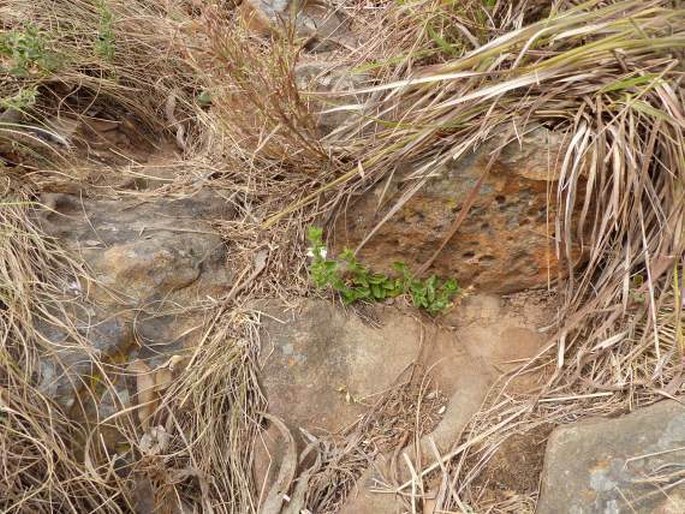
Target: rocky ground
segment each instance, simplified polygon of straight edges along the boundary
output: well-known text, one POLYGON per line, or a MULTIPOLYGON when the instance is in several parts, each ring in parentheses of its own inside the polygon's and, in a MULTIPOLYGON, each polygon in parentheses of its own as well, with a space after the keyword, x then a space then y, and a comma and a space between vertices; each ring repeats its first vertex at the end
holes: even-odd
MULTIPOLYGON (((534 138, 506 152, 496 174, 483 184, 474 202, 477 215, 469 218, 460 237, 451 240, 437 266, 447 273, 454 271, 467 289, 451 311, 432 320, 400 300, 384 304, 344 307, 332 299, 259 300, 248 308, 260 317, 260 380, 269 405, 269 420, 257 446, 254 471, 266 512, 304 512, 303 489, 318 487, 327 510, 348 513, 411 512, 412 505, 401 486, 422 470, 439 470, 442 458, 458 447, 467 424, 482 406, 492 386, 503 377, 510 377, 509 394, 534 395, 551 371, 544 367, 511 376, 522 363, 547 350, 546 329, 558 311, 557 299, 547 286, 559 272, 549 247, 546 202, 550 177, 540 159, 551 143, 541 128, 534 138), (317 461, 307 457, 314 444, 328 446, 317 461), (327 482, 336 467, 345 471, 332 490, 327 482)), ((46 193, 38 218, 46 232, 86 264, 95 281, 74 283, 63 293, 70 298, 74 324, 81 327, 92 348, 68 347, 66 335, 47 325, 43 334, 54 346, 41 364, 41 389, 69 410, 78 399, 73 387, 93 374, 90 351, 123 371, 111 375, 118 398, 108 390, 92 409, 93 419, 105 419, 122 409, 134 408, 151 394, 140 377, 153 375, 151 389, 157 391, 173 379, 173 366, 193 349, 193 340, 207 322, 203 302, 229 293, 236 282, 236 271, 227 259, 227 245, 213 227, 217 221, 231 221, 234 211, 229 201, 210 190, 200 189, 179 199, 154 197, 84 198, 72 193, 46 193)), ((484 480, 484 494, 499 502, 508 497, 534 497, 542 484, 537 512, 609 513, 630 512, 681 512, 678 457, 685 443, 679 402, 667 401, 611 420, 592 420, 556 428, 547 426, 511 437, 498 449, 484 480)), ((420 263, 446 230, 449 217, 462 202, 482 163, 477 155, 436 177, 364 249, 361 256, 379 267, 398 257, 420 263)), ((429 514, 437 496, 447 494, 437 473, 424 473, 412 508, 429 514)), ((373 189, 358 200, 353 219, 339 221, 337 234, 362 234, 378 192, 373 189)), ((121 442, 115 432, 107 442, 113 449, 121 442)))
MULTIPOLYGON (((437 506, 449 503, 465 514, 474 498, 490 512, 556 514, 685 513, 685 411, 678 393, 682 380, 679 375, 657 393, 664 399, 646 407, 626 401, 629 392, 592 386, 593 393, 548 388, 563 371, 564 347, 557 351, 562 302, 560 286, 571 270, 592 260, 581 236, 565 249, 557 216, 561 161, 572 143, 568 134, 546 125, 514 119, 511 125, 527 127, 520 135, 498 130, 475 150, 419 173, 416 164, 397 165, 387 177, 349 193, 326 221, 326 243, 332 256, 353 248, 362 263, 377 272, 390 272, 394 263, 458 280, 460 291, 452 307, 434 318, 418 310, 403 295, 380 303, 344 305, 331 290, 259 287, 235 301, 259 277, 272 271, 269 257, 280 250, 305 255, 307 243, 300 228, 287 227, 288 244, 267 239, 260 230, 269 225, 249 203, 262 194, 258 177, 232 183, 233 191, 213 186, 214 169, 185 161, 184 180, 175 182, 173 164, 188 154, 182 130, 157 140, 128 113, 91 110, 90 114, 51 120, 49 127, 88 163, 75 175, 53 180, 31 200, 30 219, 75 262, 83 263, 83 274, 67 277, 59 294, 65 308, 35 322, 41 345, 34 379, 38 389, 78 425, 104 425, 93 445, 113 459, 108 475, 127 477, 133 452, 142 455, 143 467, 163 469, 174 457, 169 434, 184 422, 162 412, 178 412, 164 403, 188 363, 198 359, 221 314, 235 312, 250 333, 230 340, 232 345, 250 347, 259 391, 234 394, 220 415, 255 416, 248 422, 260 430, 248 462, 258 494, 253 510, 266 514, 443 514, 437 506), (615 395, 625 408, 607 416, 589 400, 615 395), (233 239, 225 234, 248 219, 253 230, 233 239), (110 421, 131 415, 135 428, 128 432, 110 421), (454 469, 468 469, 466 481, 450 480, 454 469), (265 406, 265 412, 240 408, 249 402, 265 406), (577 408, 555 414, 571 403, 577 408)), ((292 79, 312 108, 315 134, 332 142, 338 128, 366 121, 347 105, 370 94, 344 95, 344 104, 316 104, 334 93, 350 92, 370 82, 368 72, 335 66, 335 51, 357 47, 363 34, 343 12, 312 1, 295 13, 293 31, 304 41, 292 79)), ((275 33, 290 11, 287 1, 243 0, 235 13, 252 33, 266 37, 275 33)), ((198 512, 169 492, 164 504, 152 497, 152 479, 137 488, 130 508, 138 512, 198 512)), ((204 494, 214 478, 201 476, 202 464, 188 458, 179 474, 168 473, 159 481, 204 494)), ((563 229, 583 233, 587 219, 601 217, 594 205, 586 205, 580 188, 563 229)), ((225 407, 230 386, 222 379, 205 396, 225 407)), ((203 408, 190 393, 178 400, 180 416, 203 408)), ((297 276, 301 283, 309 279, 305 263, 298 269, 279 269, 269 277, 297 276)), ((598 354, 616 342, 609 338, 589 351, 598 354)), ((250 374, 253 362, 246 358, 235 366, 250 374)), ((168 123, 180 129, 172 103, 168 123)), ((220 453, 218 465, 228 467, 234 462, 220 453)), ((210 371, 199 370, 192 378, 209 376, 210 371)), ((314 180, 305 183, 313 190, 321 186, 314 180)))

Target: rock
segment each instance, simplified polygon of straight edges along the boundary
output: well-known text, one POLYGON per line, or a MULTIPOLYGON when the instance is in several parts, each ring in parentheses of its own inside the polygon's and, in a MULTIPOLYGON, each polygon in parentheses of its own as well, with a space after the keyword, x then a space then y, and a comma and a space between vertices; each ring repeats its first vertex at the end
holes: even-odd
POLYGON ((332 51, 340 47, 355 47, 357 43, 350 29, 349 21, 339 10, 335 10, 326 5, 312 2, 306 2, 296 17, 296 32, 298 36, 307 38, 306 50, 312 53, 320 53, 332 51))
MULTIPOLYGON (((211 221, 231 218, 232 212, 223 199, 207 191, 200 191, 194 196, 182 199, 156 198, 142 201, 133 197, 120 200, 91 199, 65 194, 49 194, 41 198, 47 209, 39 214, 45 232, 57 239, 65 249, 86 262, 96 281, 90 282, 74 277, 64 293, 68 300, 68 324, 56 312, 54 322, 40 321, 37 327, 46 340, 39 382, 42 391, 68 409, 74 405, 78 391, 88 388, 100 371, 94 361, 114 362, 125 367, 127 362, 141 357, 152 369, 189 346, 204 323, 204 311, 192 308, 208 296, 218 298, 231 288, 233 274, 226 261, 226 249, 221 237, 212 229, 211 221), (80 342, 65 327, 71 326, 80 334, 80 342)), ((111 416, 118 404, 126 404, 135 393, 121 384, 117 390, 118 402, 111 394, 100 399, 95 410, 86 405, 89 415, 105 418, 111 416)), ((119 377, 114 375, 109 378, 116 384, 119 377)))
POLYGON ((92 299, 104 304, 115 304, 141 307, 143 303, 153 303, 183 290, 188 293, 188 286, 195 285, 193 290, 202 289, 201 296, 219 294, 230 280, 225 265, 225 249, 222 239, 208 224, 210 220, 231 218, 232 213, 223 200, 206 192, 201 192, 194 197, 177 200, 160 199, 153 201, 82 200, 73 195, 55 194, 47 195, 43 200, 52 210, 44 215, 45 231, 82 256, 92 269, 97 280, 90 292, 92 299), (213 288, 213 284, 220 284, 220 289, 213 288))
MULTIPOLYGON (((424 335, 425 347, 418 360, 430 369, 438 392, 447 398, 440 421, 431 433, 422 437, 421 444, 422 462, 425 464, 434 461, 433 443, 441 455, 450 449, 473 414, 477 412, 495 377, 490 365, 485 359, 474 356, 468 339, 463 340, 456 332, 436 327, 426 326, 424 335)), ((378 484, 388 483, 385 478, 389 473, 390 461, 388 456, 383 455, 375 460, 374 466, 365 471, 358 481, 341 511, 341 514, 391 514, 402 512, 400 500, 387 493, 377 494, 378 484)), ((416 451, 411 445, 402 453, 408 453, 412 462, 416 462, 416 451)), ((401 455, 399 461, 403 480, 409 477, 401 455)))
POLYGON ((365 121, 361 109, 366 98, 366 94, 347 94, 359 89, 368 84, 371 79, 369 75, 352 71, 345 67, 330 61, 320 60, 300 62, 294 69, 295 81, 302 97, 307 103, 308 111, 314 116, 320 137, 329 136, 338 128, 348 126, 352 123, 365 121), (346 94, 338 96, 332 93, 346 94))
MULTIPOLYGON (((470 419, 479 409, 488 391, 499 374, 512 366, 511 361, 529 358, 541 350, 545 338, 536 330, 548 320, 547 312, 551 309, 550 299, 543 293, 527 293, 504 299, 490 295, 470 295, 441 321, 453 330, 428 329, 426 333, 426 349, 422 357, 423 362, 432 369, 432 374, 441 391, 448 399, 442 419, 430 434, 425 435, 420 442, 421 461, 425 467, 435 460, 433 445, 443 455, 453 448, 470 419)), ((387 471, 387 458, 383 456, 363 474, 340 514, 392 514, 403 511, 399 500, 388 494, 377 494, 378 484, 387 483, 383 478, 387 471)), ((412 462, 417 462, 415 448, 410 446, 403 450, 412 462)), ((404 467, 402 481, 410 478, 404 467)))
MULTIPOLYGON (((528 294, 523 298, 503 299, 491 296, 474 295, 467 298, 438 324, 427 322, 394 306, 376 306, 371 310, 374 326, 364 323, 355 313, 346 313, 332 304, 321 301, 306 301, 294 312, 285 312, 282 305, 271 302, 264 307, 261 380, 269 403, 269 412, 284 420, 295 436, 301 428, 316 435, 326 432, 336 432, 355 422, 369 408, 364 399, 388 389, 407 366, 415 362, 430 370, 436 394, 445 399, 437 426, 420 441, 423 465, 434 460, 433 443, 443 455, 453 446, 471 417, 479 408, 492 383, 511 360, 527 358, 539 352, 545 338, 535 330, 548 319, 546 313, 549 308, 543 295, 528 294)), ((361 476, 342 513, 393 512, 397 505, 391 496, 374 494, 368 487, 384 472, 388 458, 380 456, 374 466, 361 476)), ((256 452, 255 474, 258 482, 268 488, 278 467, 283 443, 279 432, 269 428, 256 452)), ((415 450, 410 447, 404 450, 415 463, 415 450)))
POLYGON ((355 315, 342 312, 327 302, 311 301, 303 304, 297 313, 285 313, 277 306, 271 306, 264 310, 270 315, 264 317, 263 328, 268 335, 262 349, 262 380, 271 413, 284 420, 293 431, 303 427, 312 432, 319 430, 335 432, 354 422, 365 410, 362 400, 389 387, 400 373, 419 356, 420 327, 411 317, 403 316, 391 308, 382 313, 384 324, 379 328, 373 328, 365 324, 355 315))
POLYGON ((164 314, 164 309, 169 307, 162 304, 163 311, 159 313, 152 312, 142 314, 133 321, 133 329, 136 339, 139 343, 139 347, 129 356, 143 359, 152 367, 160 365, 171 355, 183 353, 185 349, 192 347, 193 341, 199 336, 204 325, 201 313, 195 312, 184 314, 164 314))
POLYGON ((246 27, 252 32, 261 36, 267 36, 285 28, 288 24, 293 23, 296 37, 306 40, 305 49, 310 52, 327 52, 342 46, 352 46, 356 44, 350 29, 348 20, 341 11, 323 2, 316 2, 292 0, 243 0, 236 11, 246 27))
POLYGON ((377 484, 384 482, 376 469, 368 469, 358 481, 348 500, 340 510, 340 514, 398 514, 405 511, 398 499, 387 494, 377 494, 372 492, 377 486, 377 484))
POLYGON ((273 32, 277 28, 278 24, 286 22, 289 18, 289 14, 290 0, 243 0, 238 7, 237 12, 238 15, 249 30, 259 35, 267 35, 273 32))
POLYGON ((683 512, 685 485, 677 482, 682 476, 682 463, 685 458, 685 408, 680 401, 667 400, 614 419, 593 419, 557 428, 552 434, 547 445, 540 500, 536 513, 543 514, 565 512, 574 514, 645 513, 683 512))
MULTIPOLYGON (((456 277, 462 286, 474 286, 481 292, 508 293, 546 285, 564 271, 555 253, 553 218, 555 212, 547 207, 554 200, 560 164, 566 144, 562 136, 543 127, 537 127, 522 137, 522 141, 508 144, 483 182, 463 223, 430 267, 429 272, 444 276, 456 277)), ((387 221, 358 253, 361 261, 380 271, 390 271, 393 262, 404 261, 416 272, 430 258, 443 241, 470 194, 483 174, 491 151, 500 141, 484 145, 474 153, 433 172, 426 185, 409 199, 396 214, 387 221)), ((403 181, 409 175, 407 171, 397 175, 389 186, 385 181, 363 195, 348 210, 348 216, 340 216, 335 228, 334 249, 337 254, 345 247, 356 248, 386 214, 404 192, 403 181)))
MULTIPOLYGON (((74 306, 66 312, 74 328, 88 343, 88 347, 84 347, 75 340, 74 335, 67 330, 68 324, 51 323, 45 320, 37 320, 36 329, 45 337, 44 350, 40 364, 40 373, 38 379, 39 390, 69 410, 74 404, 77 398, 73 391, 83 388, 94 377, 99 375, 99 371, 93 364, 93 359, 110 360, 127 353, 134 345, 133 332, 130 324, 120 316, 111 317, 106 311, 96 306, 81 303, 74 306)), ((54 313, 56 321, 60 319, 60 314, 54 313)))

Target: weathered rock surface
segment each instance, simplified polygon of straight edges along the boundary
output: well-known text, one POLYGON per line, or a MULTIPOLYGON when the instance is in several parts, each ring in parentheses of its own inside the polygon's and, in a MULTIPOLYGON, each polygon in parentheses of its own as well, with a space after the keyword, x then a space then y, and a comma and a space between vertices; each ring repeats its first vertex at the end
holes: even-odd
POLYGON ((317 129, 321 136, 330 136, 337 128, 349 125, 356 122, 361 123, 364 119, 361 109, 357 109, 355 105, 362 106, 366 95, 353 93, 370 82, 370 77, 363 73, 354 72, 333 62, 320 59, 300 62, 294 69, 295 82, 302 97, 307 103, 308 110, 314 116, 317 129))
POLYGON ((376 329, 366 324, 354 314, 347 314, 327 302, 314 301, 304 303, 298 313, 284 313, 276 307, 269 307, 263 321, 266 336, 262 349, 262 381, 269 403, 269 412, 283 419, 293 430, 302 427, 314 432, 318 429, 334 432, 355 421, 366 408, 354 399, 362 399, 387 388, 403 370, 419 356, 419 324, 391 308, 383 313, 383 326, 376 329))
MULTIPOLYGON (((263 317, 262 378, 271 413, 283 419, 295 435, 302 428, 311 433, 340 430, 352 423, 368 409, 368 398, 387 389, 410 363, 417 362, 431 370, 437 393, 446 400, 441 410, 442 418, 433 431, 420 442, 424 465, 434 457, 432 443, 443 453, 449 450, 470 418, 477 410, 492 383, 508 361, 530 357, 539 351, 545 338, 536 330, 545 320, 545 298, 531 296, 506 300, 492 296, 475 295, 466 298, 460 306, 442 320, 444 325, 440 326, 413 316, 395 306, 378 306, 372 311, 377 328, 364 322, 354 313, 347 313, 324 301, 308 301, 292 312, 283 312, 283 307, 272 304, 262 310, 268 314, 263 317)), ((377 466, 363 474, 343 513, 394 512, 399 504, 392 496, 373 494, 370 489, 376 479, 384 473, 387 461, 382 457, 377 460, 377 466), (379 510, 381 504, 391 510, 379 510)), ((255 474, 259 482, 267 474, 273 479, 283 453, 283 441, 277 430, 271 429, 264 434, 264 443, 258 452, 255 474)), ((416 452, 407 448, 412 459, 416 452)))
POLYGON ((339 11, 322 3, 305 2, 296 19, 296 29, 299 36, 308 38, 306 48, 309 52, 316 53, 328 52, 343 46, 351 47, 357 45, 350 28, 349 20, 339 11))
MULTIPOLYGON (((442 455, 452 449, 472 415, 478 411, 490 387, 501 372, 514 365, 512 361, 530 358, 541 350, 546 338, 536 329, 545 324, 551 303, 545 294, 528 294, 504 299, 491 295, 475 295, 468 297, 441 321, 451 328, 451 332, 439 331, 427 334, 424 357, 425 362, 433 366, 433 375, 442 392, 449 398, 442 419, 432 432, 421 439, 420 445, 423 466, 429 465, 435 459, 434 446, 442 455)), ((387 483, 389 461, 382 455, 360 479, 341 512, 343 514, 392 514, 406 511, 399 499, 389 494, 377 494, 378 484, 387 483)), ((412 462, 416 462, 416 449, 410 446, 404 450, 412 462)), ((518 385, 526 390, 534 385, 525 381, 518 385)), ((403 469, 405 479, 409 478, 408 469, 403 469)))
POLYGON ((614 419, 594 419, 558 428, 552 434, 547 445, 540 501, 537 510, 538 514, 556 514, 562 512, 576 514, 662 513, 685 512, 685 487, 682 482, 682 470, 685 459, 685 407, 679 402, 667 400, 614 419))
MULTIPOLYGON (((522 137, 520 144, 516 141, 506 146, 479 188, 472 206, 455 236, 451 238, 428 271, 445 276, 456 276, 462 285, 473 285, 481 292, 508 293, 545 285, 559 275, 561 267, 555 252, 553 214, 547 204, 553 205, 559 171, 566 143, 561 135, 542 127, 537 127, 522 137)), ((426 263, 443 241, 484 172, 494 146, 502 142, 494 141, 483 146, 476 152, 433 172, 426 185, 406 202, 398 212, 384 224, 358 254, 362 261, 380 270, 390 270, 393 262, 403 261, 416 270, 426 263)), ((389 186, 384 182, 360 197, 339 220, 336 227, 335 250, 340 251, 344 246, 356 248, 392 207, 404 191, 406 173, 397 175, 389 186)))
MULTIPOLYGON (((100 371, 93 367, 93 358, 123 364, 140 357, 152 369, 191 343, 203 323, 203 312, 192 308, 203 298, 221 296, 232 286, 232 274, 226 263, 226 248, 221 238, 211 227, 211 220, 229 218, 232 214, 224 200, 208 192, 200 192, 194 196, 178 200, 162 198, 152 199, 96 200, 63 194, 47 194, 42 200, 49 209, 40 215, 46 233, 58 239, 67 250, 83 259, 90 269, 94 282, 75 277, 69 291, 69 320, 88 345, 76 344, 72 335, 57 323, 43 322, 39 328, 50 343, 41 365, 41 386, 44 392, 69 408, 75 401, 75 391, 85 386, 100 371)), ((122 384, 119 396, 130 397, 122 384)), ((115 407, 104 401, 101 406, 110 411, 115 407)))
POLYGON ((204 281, 203 290, 210 295, 213 282, 225 286, 227 280, 225 264, 225 248, 221 239, 204 220, 225 219, 231 215, 223 200, 206 193, 201 193, 193 197, 174 201, 163 199, 152 201, 81 200, 76 196, 56 194, 43 199, 54 210, 46 215, 44 224, 48 234, 58 239, 69 248, 81 255, 92 269, 96 280, 92 293, 97 301, 107 304, 113 303, 134 306, 157 302, 175 293, 189 294, 188 287, 204 281), (202 273, 211 269, 213 273, 202 273))
POLYGON ((287 21, 289 18, 288 14, 290 2, 289 0, 243 0, 238 7, 238 14, 243 20, 246 26, 252 31, 260 35, 267 35, 277 28, 278 24, 287 21))
POLYGON ((266 36, 274 33, 284 28, 290 23, 294 25, 296 37, 307 39, 305 49, 311 52, 327 52, 343 46, 350 46, 354 41, 348 21, 340 11, 322 2, 305 2, 286 0, 243 0, 238 7, 237 12, 249 30, 259 35, 266 36))

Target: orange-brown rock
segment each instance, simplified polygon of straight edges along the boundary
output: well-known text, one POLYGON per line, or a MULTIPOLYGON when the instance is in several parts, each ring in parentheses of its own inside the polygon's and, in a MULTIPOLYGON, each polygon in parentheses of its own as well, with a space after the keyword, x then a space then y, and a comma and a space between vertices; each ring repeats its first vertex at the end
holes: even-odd
MULTIPOLYGON (((426 272, 457 278, 461 286, 473 286, 484 292, 507 293, 546 285, 560 276, 565 268, 556 254, 554 208, 560 169, 567 143, 562 136, 543 127, 536 127, 520 139, 505 146, 492 168, 481 183, 467 216, 426 272)), ((450 230, 472 192, 485 172, 493 148, 502 142, 493 137, 493 142, 485 145, 473 153, 434 172, 428 182, 385 223, 357 253, 361 261, 378 271, 390 271, 394 262, 404 261, 416 272, 426 263, 449 234, 450 230)), ((334 232, 334 254, 346 247, 356 248, 393 207, 407 188, 413 185, 406 172, 395 177, 390 185, 384 182, 364 194, 339 217, 334 232)))

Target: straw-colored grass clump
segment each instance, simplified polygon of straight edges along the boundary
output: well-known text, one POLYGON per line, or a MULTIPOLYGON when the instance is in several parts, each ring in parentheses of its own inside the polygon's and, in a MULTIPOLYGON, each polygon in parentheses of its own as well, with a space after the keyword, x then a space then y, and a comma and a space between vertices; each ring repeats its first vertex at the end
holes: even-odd
MULTIPOLYGON (((143 494, 174 511, 255 513, 260 493, 250 473, 254 445, 265 404, 257 381, 258 317, 244 306, 251 297, 306 294, 304 242, 307 225, 330 222, 347 205, 345 200, 407 166, 413 170, 394 212, 427 182, 433 169, 467 154, 497 133, 503 146, 539 124, 564 135, 567 151, 555 158, 559 172, 555 201, 554 242, 568 272, 557 281, 564 305, 550 327, 547 350, 524 367, 549 369, 549 381, 534 398, 508 395, 506 377, 441 466, 419 470, 415 481, 396 485, 410 503, 426 477, 442 472, 441 510, 520 512, 534 504, 534 497, 511 499, 500 505, 484 505, 478 478, 503 440, 513 434, 680 393, 683 385, 685 252, 685 8, 670 0, 482 1, 339 2, 360 43, 357 47, 341 44, 328 60, 360 78, 352 90, 329 93, 298 88, 298 65, 308 59, 302 41, 285 21, 267 37, 250 32, 229 2, 88 0, 0 0, 0 227, 0 510, 12 512, 129 512, 143 494), (198 184, 220 190, 236 206, 237 220, 216 222, 245 270, 229 297, 207 306, 207 325, 179 378, 162 395, 155 416, 170 434, 162 454, 151 454, 139 445, 144 432, 134 411, 87 424, 49 399, 38 388, 39 356, 55 349, 40 333, 41 322, 59 326, 74 345, 89 346, 69 322, 67 291, 71 282, 90 280, 82 264, 42 233, 36 219, 36 196, 73 176, 77 166, 91 166, 86 141, 68 141, 60 131, 60 117, 77 117, 93 110, 131 117, 154 147, 171 141, 178 163, 202 163, 210 172, 201 175, 185 170, 171 178, 162 194, 181 194, 198 184), (117 428, 130 444, 125 456, 108 454, 98 442, 98 421, 117 428), (322 132, 316 124, 323 111, 348 114, 333 131, 322 132), (266 262, 253 261, 266 250, 266 262)), ((364 463, 357 452, 321 448, 319 477, 339 477, 347 465, 364 463)), ((315 513, 340 502, 330 487, 314 480, 307 507, 315 513)), ((106 378, 114 365, 92 356, 94 372, 106 378)), ((82 183, 85 195, 102 192, 82 183)), ((107 195, 131 194, 111 187, 107 195)))

